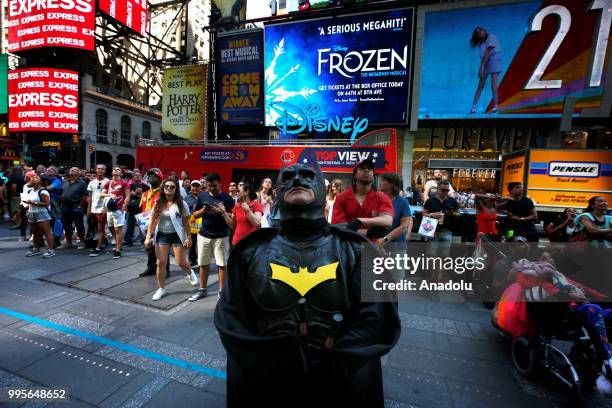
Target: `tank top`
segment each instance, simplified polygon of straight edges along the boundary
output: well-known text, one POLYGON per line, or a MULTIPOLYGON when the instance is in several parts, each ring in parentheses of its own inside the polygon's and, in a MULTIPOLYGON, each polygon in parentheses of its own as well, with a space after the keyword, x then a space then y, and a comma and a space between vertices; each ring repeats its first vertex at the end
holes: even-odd
POLYGON ((496 225, 497 217, 497 213, 495 212, 483 211, 479 211, 476 216, 477 226, 477 234, 484 233, 485 235, 492 234, 496 234, 498 233, 496 225))
POLYGON ((158 231, 164 233, 175 233, 176 231, 172 222, 171 217, 170 211, 166 210, 164 210, 161 215, 160 218, 158 226, 158 231))

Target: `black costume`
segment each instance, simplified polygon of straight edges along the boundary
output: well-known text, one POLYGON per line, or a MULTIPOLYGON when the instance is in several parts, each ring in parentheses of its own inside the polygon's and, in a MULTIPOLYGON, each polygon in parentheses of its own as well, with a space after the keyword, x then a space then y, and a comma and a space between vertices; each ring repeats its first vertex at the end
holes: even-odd
POLYGON ((371 245, 364 237, 348 230, 330 226, 324 218, 325 186, 321 171, 298 164, 281 170, 277 185, 281 224, 280 229, 261 229, 239 242, 229 257, 227 282, 215 312, 215 323, 227 353, 227 406, 254 406, 321 407, 332 406, 375 407, 384 405, 380 356, 389 352, 399 338, 400 326, 396 303, 360 303, 361 282, 360 267, 362 244, 371 245), (284 193, 294 187, 313 189, 316 201, 305 206, 292 206, 284 201, 284 193))

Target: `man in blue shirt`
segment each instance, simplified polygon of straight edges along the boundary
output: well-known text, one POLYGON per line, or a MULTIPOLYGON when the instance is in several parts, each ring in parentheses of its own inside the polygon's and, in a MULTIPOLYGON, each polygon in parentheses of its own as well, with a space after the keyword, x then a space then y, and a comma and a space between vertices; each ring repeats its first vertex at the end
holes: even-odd
POLYGON ((209 173, 206 177, 208 190, 200 194, 197 200, 193 214, 197 218, 202 217, 202 224, 197 241, 197 246, 200 283, 200 288, 188 300, 195 301, 207 296, 207 284, 210 267, 213 257, 217 266, 219 275, 219 297, 222 292, 229 232, 228 227, 223 217, 224 212, 231 212, 234 205, 234 199, 226 193, 221 191, 221 178, 218 173, 209 173))
POLYGON ((382 241, 384 243, 388 242, 403 243, 407 240, 407 237, 412 228, 412 218, 413 214, 407 199, 398 194, 401 190, 400 179, 398 175, 394 173, 383 173, 379 183, 379 190, 389 197, 392 202, 394 212, 392 225, 389 231, 382 241))

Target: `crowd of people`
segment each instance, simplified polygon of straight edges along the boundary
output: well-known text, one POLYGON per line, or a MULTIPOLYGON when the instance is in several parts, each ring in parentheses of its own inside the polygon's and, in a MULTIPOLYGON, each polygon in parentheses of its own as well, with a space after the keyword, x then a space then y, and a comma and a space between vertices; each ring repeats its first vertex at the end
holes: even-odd
MULTIPOLYGON (((152 298, 159 301, 166 293, 165 282, 169 272, 169 255, 173 255, 178 265, 197 289, 188 300, 193 301, 206 297, 210 266, 214 262, 218 270, 220 294, 223 289, 226 263, 230 248, 257 229, 278 225, 277 197, 272 178, 264 178, 259 186, 243 181, 229 181, 227 193, 222 190, 223 182, 218 173, 210 173, 193 180, 186 171, 165 176, 158 168, 151 168, 143 175, 139 169, 130 170, 117 166, 112 167, 110 179, 106 177, 109 169, 102 163, 90 172, 72 166, 63 178, 54 165, 27 170, 15 166, 8 177, 1 177, 0 208, 9 215, 14 224, 11 229, 20 229, 19 241, 31 240, 31 247, 26 256, 55 257, 58 249, 91 249, 89 256, 96 257, 105 253, 109 245, 113 246, 111 253, 113 259, 121 258, 123 248, 139 241, 148 253, 147 267, 140 276, 156 275, 159 287, 152 298)), ((325 182, 327 192, 324 210, 326 220, 332 224, 344 224, 382 247, 389 242, 406 243, 412 239, 414 215, 399 177, 391 172, 382 174, 376 187, 373 161, 365 159, 355 166, 351 186, 344 186, 340 179, 325 182)), ((477 235, 501 236, 505 239, 520 235, 532 243, 540 240, 535 225, 538 215, 532 200, 525 195, 521 183, 509 183, 508 196, 475 194, 477 235), (504 235, 499 232, 499 212, 505 214, 504 235)), ((582 215, 569 208, 545 229, 550 241, 588 240, 610 243, 611 220, 605 198, 593 197, 582 215)), ((434 178, 426 183, 422 216, 437 220, 436 233, 428 240, 451 243, 460 214, 460 198, 440 171, 434 171, 434 178)))

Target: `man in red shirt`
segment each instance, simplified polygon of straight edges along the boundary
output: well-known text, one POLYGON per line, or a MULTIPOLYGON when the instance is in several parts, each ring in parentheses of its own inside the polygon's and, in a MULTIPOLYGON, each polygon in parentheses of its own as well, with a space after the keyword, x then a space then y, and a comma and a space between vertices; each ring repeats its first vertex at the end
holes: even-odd
POLYGON ((357 164, 353 170, 353 186, 337 196, 333 207, 332 224, 347 223, 347 228, 357 230, 372 239, 384 237, 387 229, 391 227, 394 213, 392 203, 386 195, 378 191, 373 187, 374 179, 374 162, 370 159, 365 159, 357 164))
POLYGON ((125 224, 125 215, 129 201, 126 198, 130 196, 130 188, 127 182, 122 179, 123 169, 119 166, 113 166, 113 177, 107 184, 103 186, 103 192, 99 195, 103 198, 110 197, 115 203, 116 207, 113 209, 107 205, 107 224, 116 241, 116 247, 113 254, 113 259, 117 259, 121 257, 122 234, 122 229, 125 224))

